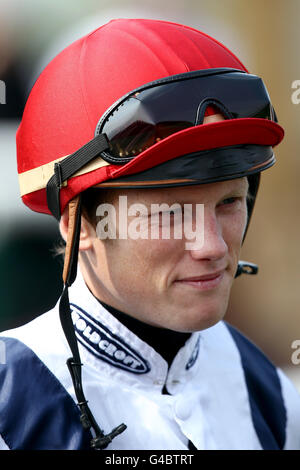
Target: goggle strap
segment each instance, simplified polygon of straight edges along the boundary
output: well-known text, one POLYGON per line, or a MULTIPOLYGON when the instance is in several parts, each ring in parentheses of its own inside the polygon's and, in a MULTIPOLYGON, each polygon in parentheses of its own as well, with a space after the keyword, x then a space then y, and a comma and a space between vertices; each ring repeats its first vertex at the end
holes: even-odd
POLYGON ((78 171, 101 153, 109 148, 109 143, 106 134, 100 134, 94 138, 74 153, 54 165, 54 174, 49 180, 46 188, 48 208, 58 221, 61 215, 60 208, 60 190, 64 183, 78 171))

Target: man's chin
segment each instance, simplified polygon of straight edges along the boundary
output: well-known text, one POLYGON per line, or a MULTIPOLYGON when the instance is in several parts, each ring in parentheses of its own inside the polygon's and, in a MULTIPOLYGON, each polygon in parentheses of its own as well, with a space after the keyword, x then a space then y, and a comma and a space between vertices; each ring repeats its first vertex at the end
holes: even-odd
POLYGON ((188 309, 184 311, 183 316, 179 318, 174 318, 173 324, 167 327, 170 329, 180 332, 194 332, 204 330, 209 328, 213 326, 223 319, 227 310, 221 309, 215 309, 217 308, 204 311, 199 311, 189 312, 188 309))
POLYGON ((209 318, 202 319, 199 321, 190 326, 190 331, 193 332, 205 330, 212 327, 217 324, 217 323, 223 319, 224 315, 218 315, 214 316, 210 316, 209 318))

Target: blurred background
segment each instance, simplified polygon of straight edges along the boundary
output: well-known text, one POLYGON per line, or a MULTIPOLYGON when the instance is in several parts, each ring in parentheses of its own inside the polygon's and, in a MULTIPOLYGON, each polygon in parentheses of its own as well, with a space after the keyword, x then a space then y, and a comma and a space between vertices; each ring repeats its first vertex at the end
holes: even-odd
POLYGON ((236 326, 259 346, 275 364, 283 368, 300 390, 300 366, 292 363, 292 342, 300 338, 299 302, 300 298, 300 254, 299 250, 300 228, 300 193, 299 188, 300 166, 300 104, 292 103, 292 83, 300 78, 299 46, 300 42, 300 0, 283 1, 279 0, 187 0, 127 0, 120 1, 114 0, 63 0, 0 0, 0 152, 2 180, 0 186, 0 292, 1 298, 0 331, 20 325, 51 308, 58 299, 61 288, 61 262, 53 253, 53 247, 59 239, 57 224, 51 217, 33 213, 22 204, 19 195, 16 162, 15 136, 30 89, 41 71, 53 57, 71 42, 113 18, 138 17, 161 19, 182 23, 200 29, 223 43, 237 55, 250 71, 263 77, 276 109, 280 124, 285 128, 286 138, 276 151, 277 165, 262 175, 262 181, 253 217, 242 252, 242 259, 257 263, 260 268, 258 277, 243 276, 235 281, 231 301, 225 319, 236 326))

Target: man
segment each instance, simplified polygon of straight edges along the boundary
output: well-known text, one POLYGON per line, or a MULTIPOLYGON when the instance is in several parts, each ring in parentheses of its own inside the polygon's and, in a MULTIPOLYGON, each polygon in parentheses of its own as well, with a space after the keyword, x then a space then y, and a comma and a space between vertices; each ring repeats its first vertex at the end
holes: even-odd
POLYGON ((182 25, 155 20, 114 20, 69 46, 48 65, 35 84, 28 100, 17 136, 18 170, 23 201, 33 210, 53 214, 60 222, 61 233, 66 242, 63 292, 59 303, 52 311, 17 329, 2 334, 6 345, 7 365, 1 369, 0 431, 2 448, 21 449, 300 449, 300 398, 292 384, 257 348, 235 329, 223 321, 233 280, 243 272, 255 273, 255 266, 239 262, 240 249, 249 224, 259 183, 260 172, 274 163, 273 149, 284 137, 262 80, 248 72, 238 59, 225 47, 205 34, 182 25))

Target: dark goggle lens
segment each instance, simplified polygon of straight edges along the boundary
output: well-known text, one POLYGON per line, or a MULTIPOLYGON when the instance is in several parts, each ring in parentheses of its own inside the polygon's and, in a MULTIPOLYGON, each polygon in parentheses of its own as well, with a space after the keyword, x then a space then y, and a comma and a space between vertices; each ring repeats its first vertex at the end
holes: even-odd
POLYGON ((194 76, 157 85, 149 85, 149 88, 138 90, 125 98, 100 121, 97 127, 97 133, 105 133, 110 141, 110 153, 115 157, 129 160, 161 140, 179 131, 202 123, 205 110, 208 105, 212 104, 219 109, 222 114, 227 111, 227 118, 262 118, 277 121, 267 90, 259 77, 241 72, 235 71, 207 76, 194 76))

